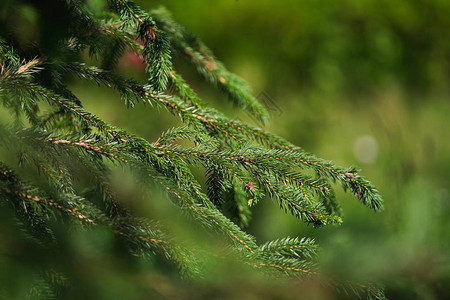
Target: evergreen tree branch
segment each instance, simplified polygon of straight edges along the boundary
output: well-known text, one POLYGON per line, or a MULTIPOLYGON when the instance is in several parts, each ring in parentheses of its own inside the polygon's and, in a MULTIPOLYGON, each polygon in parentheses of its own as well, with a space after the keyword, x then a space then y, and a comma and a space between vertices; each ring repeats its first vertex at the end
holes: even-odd
POLYGON ((29 187, 19 180, 13 172, 2 163, 1 162, 0 174, 2 179, 0 189, 1 193, 8 199, 13 202, 19 207, 23 207, 25 211, 31 210, 37 213, 41 213, 45 211, 51 212, 53 209, 67 214, 84 223, 96 224, 96 222, 86 209, 86 203, 82 198, 72 194, 65 194, 66 200, 70 201, 63 201, 60 199, 56 201, 45 196, 36 188, 29 187))
POLYGON ((301 238, 303 239, 295 238, 285 238, 277 240, 268 242, 261 246, 259 253, 263 255, 286 257, 305 259, 309 259, 317 255, 318 247, 315 243, 313 239, 301 238))
MULTIPOLYGON (((197 190, 194 194, 190 193, 181 185, 176 188, 168 185, 165 181, 170 180, 166 177, 162 177, 154 174, 149 167, 137 161, 125 151, 118 147, 102 146, 91 144, 89 140, 73 141, 65 139, 58 139, 48 138, 43 141, 64 147, 68 146, 73 147, 78 147, 90 152, 94 152, 115 160, 120 161, 126 165, 134 167, 143 171, 154 180, 162 185, 179 200, 183 207, 187 208, 195 219, 199 219, 205 222, 209 226, 216 227, 230 236, 246 247, 250 251, 254 251, 253 241, 234 224, 223 216, 217 209, 212 206, 204 207, 197 203, 193 202, 193 196, 197 197, 204 203, 209 203, 209 200, 197 190)), ((183 175, 187 175, 185 172, 183 175)))
POLYGON ((265 107, 252 96, 250 87, 239 77, 231 73, 224 67, 222 63, 215 59, 210 50, 194 35, 186 29, 174 21, 168 12, 163 8, 152 11, 152 15, 157 25, 169 35, 172 49, 190 61, 197 69, 200 74, 213 85, 218 87, 230 97, 237 105, 251 114, 264 124, 269 120, 269 114, 265 107))
POLYGON ((110 4, 115 11, 118 12, 123 23, 121 28, 131 27, 136 28, 140 38, 142 39, 144 43, 143 55, 147 65, 146 70, 149 76, 148 80, 153 91, 160 92, 165 90, 169 79, 169 72, 172 68, 171 55, 169 42, 164 31, 159 30, 151 16, 142 10, 133 1, 115 0, 109 0, 110 4))
MULTIPOLYGON (((297 148, 293 148, 292 150, 298 150, 291 156, 297 156, 294 161, 295 162, 315 169, 319 176, 326 176, 338 181, 346 188, 351 188, 355 194, 363 203, 376 210, 381 209, 381 200, 376 191, 370 186, 368 182, 363 179, 358 175, 352 175, 357 172, 354 170, 342 170, 328 163, 302 153, 300 154, 301 149, 297 148)), ((138 93, 170 108, 182 115, 182 118, 192 120, 199 119, 205 122, 210 121, 208 125, 214 124, 210 119, 203 117, 205 113, 201 112, 197 114, 189 112, 193 109, 186 108, 184 104, 170 97, 166 97, 162 95, 155 95, 141 89, 138 93)), ((95 71, 97 76, 94 78, 98 78, 99 73, 103 75, 103 80, 107 82, 114 82, 114 78, 111 77, 107 78, 105 72, 95 71)), ((129 84, 125 85, 131 89, 129 90, 124 90, 124 93, 131 94, 134 90, 136 93, 136 87, 132 88, 129 84)), ((216 126, 220 130, 228 133, 226 130, 216 126)), ((288 143, 281 140, 286 148, 288 143)), ((89 71, 94 72, 94 69, 84 69, 89 71)), ((239 141, 239 139, 233 135, 230 135, 233 137, 239 141)), ((268 137, 274 139, 273 135, 268 137)), ((137 97, 135 93, 133 97, 137 97)), ((260 131, 256 131, 256 133, 260 133, 260 131)), ((277 142, 281 142, 279 138, 277 142)), ((228 123, 223 124, 228 126, 228 123)))
POLYGON ((196 108, 201 108, 206 106, 191 87, 186 83, 182 76, 176 73, 174 69, 169 72, 169 77, 172 84, 175 89, 179 95, 181 99, 185 100, 188 105, 198 107, 196 108))
MULTIPOLYGON (((173 201, 188 218, 206 228, 220 232, 231 240, 235 251, 245 264, 274 274, 286 274, 303 277, 318 276, 315 258, 317 247, 312 239, 285 238, 258 245, 253 237, 241 229, 248 225, 251 214, 250 206, 266 195, 275 200, 280 207, 307 222, 316 225, 341 222, 340 216, 341 209, 330 184, 334 182, 349 190, 364 204, 377 211, 382 209, 382 199, 372 184, 360 176, 356 168, 341 168, 308 153, 285 140, 262 129, 232 120, 208 106, 173 68, 172 53, 178 54, 190 61, 204 78, 227 95, 232 101, 264 123, 268 118, 268 112, 252 95, 249 86, 225 67, 197 37, 180 25, 163 8, 148 13, 130 0, 109 0, 113 12, 108 20, 102 15, 94 15, 84 0, 65 0, 59 6, 70 20, 52 51, 40 51, 39 45, 30 53, 44 53, 39 57, 22 58, 23 44, 8 36, 8 43, 0 38, 0 102, 12 115, 15 125, 7 127, 0 124, 0 147, 11 155, 16 155, 25 180, 21 180, 7 165, 0 164, 0 198, 12 208, 27 234, 46 247, 55 248, 59 242, 50 225, 49 219, 83 228, 104 227, 126 242, 132 254, 146 257, 156 253, 177 265, 181 273, 194 277, 202 276, 197 257, 198 249, 184 247, 157 223, 139 218, 118 203, 109 179, 109 161, 115 166, 131 168, 145 187, 156 185, 162 187, 173 201), (167 130, 153 143, 134 134, 111 125, 83 108, 82 103, 66 85, 73 74, 92 83, 115 89, 128 107, 133 107, 140 103, 163 107, 183 120, 184 126, 167 130), (145 62, 149 82, 145 85, 116 73, 114 68, 125 50, 131 50, 145 62), (206 186, 202 186, 192 167, 205 168, 206 186), (88 51, 95 60, 85 65, 83 49, 88 51), (180 146, 181 140, 191 140, 195 146, 180 146), (82 175, 89 183, 79 187, 82 175), (11 47, 9 42, 17 46, 18 53, 11 47), (311 169, 316 175, 305 175, 311 169), (24 115, 29 122, 21 122, 24 115)), ((51 281, 39 282, 35 284, 39 293, 53 292, 51 281)), ((370 295, 382 295, 381 291, 362 285, 355 288, 350 284, 356 295, 363 289, 370 295)), ((36 10, 37 18, 41 17, 41 10, 36 10)), ((330 285, 345 286, 342 282, 330 285)))
POLYGON ((19 207, 23 207, 28 213, 31 209, 36 213, 40 214, 44 211, 50 212, 54 210, 68 215, 72 217, 76 220, 88 225, 103 226, 111 227, 115 233, 126 238, 132 244, 138 247, 141 254, 154 249, 162 253, 169 259, 177 263, 183 273, 188 276, 192 276, 199 272, 192 260, 192 254, 170 241, 172 239, 160 229, 155 229, 155 224, 151 225, 144 221, 130 216, 126 217, 115 218, 112 222, 108 220, 107 216, 95 208, 82 198, 68 193, 59 193, 57 197, 61 197, 56 200, 46 196, 35 187, 30 187, 20 181, 14 173, 1 163, 0 174, 0 193, 19 207), (70 199, 68 202, 62 199, 70 199))

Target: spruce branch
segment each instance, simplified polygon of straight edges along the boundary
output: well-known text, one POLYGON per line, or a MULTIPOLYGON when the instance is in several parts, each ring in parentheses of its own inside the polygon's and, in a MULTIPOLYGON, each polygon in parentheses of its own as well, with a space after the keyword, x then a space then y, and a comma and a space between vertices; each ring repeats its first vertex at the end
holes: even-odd
POLYGON ((169 72, 170 83, 171 81, 172 85, 177 92, 180 98, 185 101, 188 105, 198 107, 196 108, 201 108, 206 106, 191 87, 186 83, 182 76, 176 73, 175 70, 173 70, 169 72))
MULTIPOLYGON (((240 108, 250 113, 263 123, 268 120, 268 112, 252 95, 249 85, 228 70, 198 38, 178 23, 163 9, 146 12, 130 0, 108 0, 112 12, 106 16, 92 13, 84 0, 66 0, 61 5, 70 17, 67 33, 57 41, 54 53, 44 53, 37 48, 33 51, 42 55, 24 58, 21 42, 0 39, 0 105, 11 114, 14 125, 0 124, 0 150, 17 158, 0 165, 0 199, 10 206, 25 232, 45 246, 57 247, 59 242, 50 225, 50 220, 83 229, 104 227, 126 243, 132 255, 152 258, 156 255, 174 263, 182 274, 194 278, 202 276, 202 267, 197 259, 202 249, 185 246, 158 221, 136 217, 137 213, 118 200, 108 175, 115 168, 129 168, 144 190, 158 186, 164 190, 183 216, 194 224, 226 236, 233 252, 248 266, 274 274, 285 274, 307 278, 321 276, 316 261, 317 246, 311 238, 284 238, 258 245, 255 238, 242 229, 249 225, 252 206, 266 197, 270 197, 283 210, 288 211, 303 221, 317 226, 341 222, 341 209, 332 187, 333 182, 354 194, 363 204, 377 211, 382 210, 382 200, 377 190, 352 167, 342 168, 319 158, 267 131, 229 118, 206 104, 172 66, 172 55, 179 55, 189 60, 208 82, 228 96, 240 108), (154 141, 149 141, 133 133, 111 125, 84 108, 83 103, 71 90, 69 80, 73 75, 92 84, 114 89, 128 108, 149 104, 153 107, 166 109, 183 121, 183 126, 167 129, 154 141), (120 74, 115 67, 125 51, 131 51, 145 62, 148 81, 145 85, 120 74), (185 140, 193 142, 193 146, 182 145, 185 140), (87 64, 85 57, 88 51, 91 55, 87 64), (200 179, 194 168, 203 172, 200 179), (21 121, 24 115, 28 122, 21 121)), ((383 295, 380 290, 350 285, 356 295, 362 290, 371 295, 383 295)), ((39 290, 66 285, 57 280, 50 284, 35 283, 39 290)))
POLYGON ((313 239, 303 238, 302 239, 296 238, 285 238, 268 242, 261 246, 260 246, 259 254, 264 255, 286 257, 297 258, 295 257, 306 259, 313 257, 317 255, 318 247, 315 243, 313 239))
POLYGON ((240 107, 250 113, 264 124, 269 120, 269 114, 265 107, 254 98, 251 93, 251 89, 245 81, 228 71, 221 62, 216 59, 211 52, 197 37, 182 26, 175 22, 165 8, 161 7, 152 11, 152 15, 158 27, 165 31, 170 39, 170 45, 176 52, 190 61, 204 78, 224 92, 240 107))
POLYGON ((14 173, 8 168, 2 164, 0 170, 0 194, 8 198, 16 207, 24 209, 28 215, 32 210, 36 214, 40 215, 44 212, 51 212, 56 211, 67 215, 71 217, 75 220, 91 226, 107 226, 112 228, 113 232, 127 239, 130 244, 136 246, 140 254, 150 253, 155 250, 164 254, 169 260, 173 260, 180 267, 180 271, 187 276, 193 276, 199 271, 192 260, 186 259, 193 256, 185 249, 184 249, 177 244, 155 224, 151 224, 142 219, 138 219, 129 215, 113 219, 112 221, 105 215, 82 198, 68 193, 63 194, 66 201, 62 199, 55 200, 43 195, 44 194, 35 187, 31 187, 20 181, 14 173))
MULTIPOLYGON (((234 224, 220 214, 213 206, 208 204, 209 202, 206 196, 201 193, 197 187, 192 188, 195 184, 193 177, 189 176, 190 181, 188 185, 190 188, 191 194, 181 186, 171 186, 165 182, 169 179, 157 174, 148 167, 144 165, 137 160, 124 149, 120 149, 120 147, 102 146, 92 144, 90 140, 72 141, 65 139, 58 139, 48 138, 43 141, 63 147, 79 147, 86 151, 100 154, 114 160, 119 161, 127 165, 130 165, 145 172, 146 175, 165 186, 167 190, 177 198, 182 206, 188 210, 195 219, 199 219, 208 226, 215 227, 229 235, 234 239, 245 246, 249 251, 253 251, 251 246, 254 242, 234 224), (193 202, 193 196, 197 197, 202 202, 209 207, 202 207, 200 203, 193 202)), ((186 173, 178 174, 180 178, 189 174, 186 173)))
POLYGON ((0 171, 1 179, 0 191, 6 199, 13 202, 18 207, 23 208, 26 213, 30 212, 40 215, 45 212, 51 212, 55 210, 59 212, 65 213, 71 216, 75 219, 85 223, 95 224, 95 222, 90 215, 89 210, 96 210, 91 207, 86 210, 86 203, 82 198, 72 194, 65 194, 65 199, 59 199, 56 201, 47 197, 36 187, 31 187, 20 181, 14 173, 2 163, 0 171))
POLYGON ((135 28, 144 43, 143 55, 147 65, 146 70, 149 76, 148 80, 153 91, 160 92, 165 90, 169 79, 169 72, 172 68, 171 54, 169 42, 164 31, 159 30, 151 16, 141 9, 132 1, 111 0, 110 3, 113 8, 118 12, 122 21, 122 28, 130 27, 135 28))

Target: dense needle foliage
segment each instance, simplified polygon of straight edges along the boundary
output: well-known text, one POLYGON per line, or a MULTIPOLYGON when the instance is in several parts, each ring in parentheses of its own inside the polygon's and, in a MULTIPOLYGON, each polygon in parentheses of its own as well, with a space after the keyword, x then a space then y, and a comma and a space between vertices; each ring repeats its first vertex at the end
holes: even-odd
MULTIPOLYGON (((269 117, 268 110, 254 98, 248 85, 241 79, 227 70, 198 38, 181 25, 163 8, 148 12, 141 10, 133 1, 115 0, 108 1, 108 10, 100 15, 93 15, 84 1, 4 2, 2 9, 10 13, 25 7, 32 10, 42 22, 41 40, 32 42, 15 39, 13 18, 3 18, 0 45, 0 98, 2 109, 9 112, 12 121, 2 120, 0 124, 0 147, 3 154, 0 166, 0 205, 5 210, 21 240, 44 252, 63 251, 57 230, 88 230, 100 226, 115 236, 128 251, 126 255, 155 258, 172 262, 186 279, 207 276, 195 257, 197 249, 186 246, 165 230, 163 220, 145 218, 118 200, 110 179, 111 169, 128 168, 143 188, 165 190, 168 199, 179 208, 180 217, 202 228, 228 237, 230 252, 256 272, 279 273, 306 278, 317 276, 318 270, 314 260, 317 250, 314 240, 306 238, 283 238, 260 245, 245 230, 251 216, 251 206, 270 199, 303 222, 317 226, 341 223, 341 208, 335 197, 332 184, 336 183, 374 211, 382 210, 382 200, 375 188, 358 174, 358 168, 341 168, 306 152, 278 136, 244 122, 230 119, 206 104, 176 71, 172 62, 172 56, 184 57, 213 86, 223 92, 236 106, 252 115, 263 127, 269 117), (71 90, 68 83, 75 77, 115 90, 131 110, 143 105, 166 109, 182 120, 183 126, 167 129, 156 141, 149 141, 130 132, 109 124, 84 108, 83 103, 71 90), (118 60, 129 50, 145 62, 148 81, 144 83, 123 76, 117 70, 118 60), (205 181, 200 181, 197 174, 204 171, 205 181)), ((76 280, 69 271, 49 261, 37 266, 37 279, 30 289, 30 294, 61 296, 76 280)), ((380 290, 364 284, 331 282, 325 283, 373 297, 382 297, 380 290)), ((144 196, 140 201, 152 201, 151 197, 144 196)))

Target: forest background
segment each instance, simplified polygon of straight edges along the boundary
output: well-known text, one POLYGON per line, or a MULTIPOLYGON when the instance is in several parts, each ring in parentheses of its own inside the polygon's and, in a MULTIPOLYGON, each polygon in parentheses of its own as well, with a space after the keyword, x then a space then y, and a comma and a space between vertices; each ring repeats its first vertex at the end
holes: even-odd
MULTIPOLYGON (((353 278, 365 277, 384 281, 387 285, 387 296, 393 299, 444 299, 450 280, 449 250, 450 246, 450 193, 449 189, 450 159, 450 38, 450 2, 445 0, 409 1, 366 0, 244 1, 218 0, 213 2, 162 0, 158 1, 135 1, 144 8, 153 8, 160 3, 172 12, 176 20, 197 35, 229 69, 248 81, 259 100, 267 105, 272 114, 272 120, 266 128, 308 151, 342 166, 356 165, 362 168, 361 174, 375 185, 385 201, 385 210, 379 214, 366 209, 345 193, 337 191, 344 210, 344 223, 340 226, 330 226, 317 229, 300 223, 295 218, 275 208, 276 204, 264 201, 255 206, 249 230, 261 243, 282 236, 313 237, 322 248, 321 263, 325 269, 353 278)), ((177 118, 166 112, 150 108, 129 110, 125 113, 120 105, 108 105, 114 95, 106 89, 98 88, 80 80, 73 82, 72 89, 84 102, 86 108, 108 122, 154 141, 167 127, 179 125, 177 118)), ((230 117, 259 125, 249 115, 238 111, 221 95, 205 84, 189 64, 175 58, 175 65, 201 97, 230 117)), ((133 56, 125 56, 120 63, 123 72, 136 78, 145 78, 144 67, 133 56)), ((148 203, 133 203, 145 211, 165 210, 148 203)), ((90 0, 91 9, 101 11, 100 1, 90 0)), ((24 24, 23 39, 33 31, 24 24)), ((132 193, 132 185, 123 189, 123 193, 132 193)), ((240 287, 242 294, 249 290, 240 287)))

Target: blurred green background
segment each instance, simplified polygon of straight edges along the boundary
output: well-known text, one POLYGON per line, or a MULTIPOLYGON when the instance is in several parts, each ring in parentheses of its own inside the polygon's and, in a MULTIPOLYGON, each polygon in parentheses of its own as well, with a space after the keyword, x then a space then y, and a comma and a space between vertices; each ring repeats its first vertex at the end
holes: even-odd
MULTIPOLYGON (((275 203, 261 202, 256 207, 250 230, 262 242, 287 235, 315 237, 322 248, 323 265, 333 274, 343 272, 352 277, 381 279, 386 283, 388 296, 392 299, 441 299, 449 297, 450 275, 450 197, 449 193, 450 153, 450 2, 445 0, 420 1, 352 0, 342 1, 322 0, 318 1, 222 0, 207 4, 203 1, 150 1, 165 5, 173 14, 176 20, 198 35, 228 67, 249 82, 258 98, 267 104, 274 117, 267 129, 284 137, 308 151, 343 166, 356 165, 362 168, 362 174, 376 185, 385 201, 385 211, 376 215, 361 205, 349 194, 337 192, 344 208, 344 222, 342 226, 317 229, 305 226, 292 217, 278 210, 275 203)), ((225 100, 213 92, 198 79, 190 66, 177 61, 178 66, 203 98, 233 117, 250 120, 232 110, 225 100)))
MULTIPOLYGON (((261 242, 287 236, 314 237, 322 247, 321 262, 327 274, 352 278, 384 281, 389 299, 443 299, 449 297, 450 275, 450 196, 449 192, 450 156, 450 0, 415 0, 407 1, 367 0, 271 1, 219 0, 212 2, 193 0, 183 1, 136 1, 147 9, 163 4, 172 12, 176 20, 200 37, 226 66, 249 82, 255 94, 272 111, 272 120, 267 129, 284 137, 307 151, 342 166, 356 165, 362 168, 361 174, 374 183, 385 200, 385 212, 376 214, 363 207, 355 198, 338 189, 338 196, 344 208, 344 223, 340 226, 314 229, 278 209, 277 205, 269 201, 261 202, 255 207, 249 230, 261 242)), ((97 88, 86 82, 74 81, 72 87, 87 109, 113 124, 153 140, 164 130, 180 122, 166 111, 157 111, 149 106, 136 108, 123 113, 123 106, 115 93, 103 88, 97 88)), ((256 124, 248 115, 238 111, 221 95, 206 84, 188 63, 174 57, 175 66, 205 101, 232 117, 256 124)), ((122 72, 139 79, 144 77, 141 65, 125 57, 121 63, 122 72)), ((102 1, 89 0, 92 10, 102 10, 102 1)), ((219 276, 210 284, 226 291, 219 276)), ((273 296, 297 299, 294 295, 278 291, 273 296)), ((258 299, 263 295, 256 292, 241 298, 258 299)), ((145 211, 152 212, 159 204, 147 204, 145 211)), ((266 287, 251 282, 249 286, 264 291, 266 287)), ((244 293, 245 288, 230 283, 230 285, 244 293)), ((113 277, 111 283, 122 279, 113 277)), ((148 280, 155 282, 156 275, 148 280)))
MULTIPOLYGON (((262 202, 256 207, 250 230, 262 242, 287 235, 315 237, 323 248, 322 257, 323 263, 330 273, 344 272, 355 278, 363 277, 381 279, 386 282, 390 299, 442 299, 450 296, 447 291, 450 284, 450 223, 449 219, 450 207, 449 183, 450 163, 450 2, 443 0, 419 1, 354 0, 340 1, 325 0, 315 1, 243 1, 222 0, 207 4, 203 1, 152 1, 166 6, 179 22, 198 35, 228 67, 250 83, 256 95, 272 110, 273 119, 267 129, 284 137, 308 151, 343 166, 356 165, 362 168, 362 174, 376 185, 385 201, 385 211, 377 215, 361 206, 350 194, 337 193, 344 206, 344 222, 343 226, 315 229, 302 225, 294 218, 278 210, 275 203, 262 202)), ((196 77, 189 65, 178 64, 204 99, 210 99, 211 105, 227 111, 229 116, 247 119, 234 111, 196 77)))

